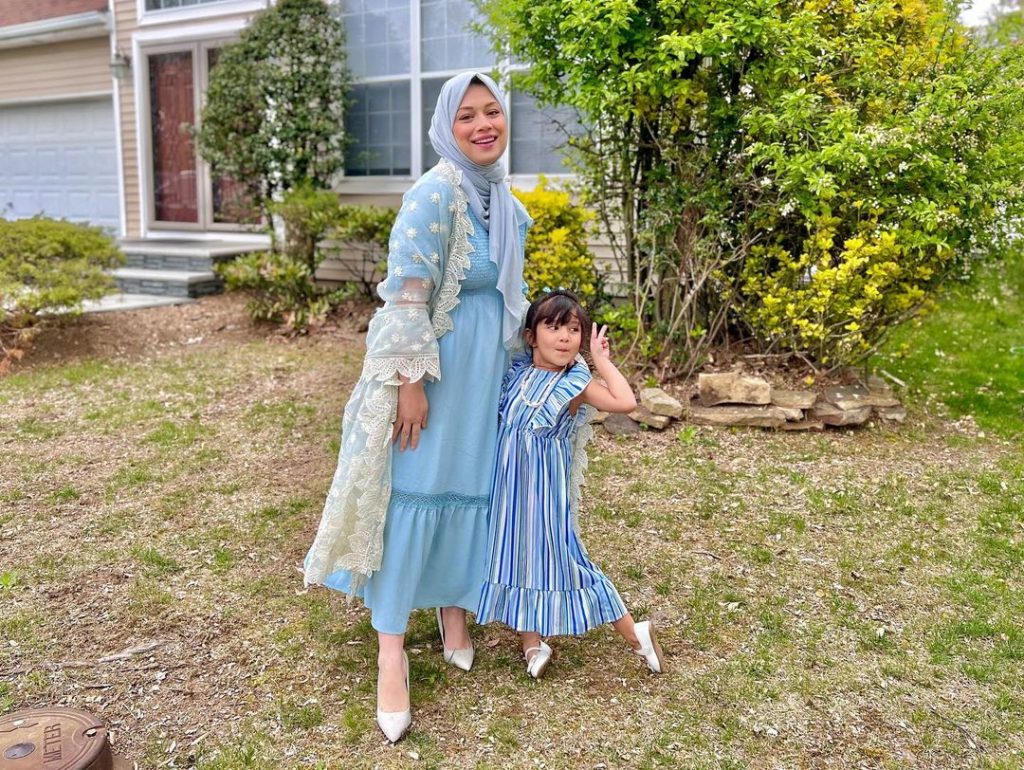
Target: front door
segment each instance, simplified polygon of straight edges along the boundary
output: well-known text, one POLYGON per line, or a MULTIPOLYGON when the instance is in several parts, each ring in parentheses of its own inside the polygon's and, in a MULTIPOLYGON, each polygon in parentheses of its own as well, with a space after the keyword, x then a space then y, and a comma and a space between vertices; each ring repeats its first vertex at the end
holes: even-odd
POLYGON ((209 167, 197 154, 192 132, 199 119, 202 101, 211 68, 215 65, 220 44, 197 43, 171 49, 150 50, 146 54, 148 85, 148 130, 150 169, 148 190, 149 222, 156 229, 215 230, 240 230, 259 221, 246 201, 242 185, 224 177, 214 178, 209 167))

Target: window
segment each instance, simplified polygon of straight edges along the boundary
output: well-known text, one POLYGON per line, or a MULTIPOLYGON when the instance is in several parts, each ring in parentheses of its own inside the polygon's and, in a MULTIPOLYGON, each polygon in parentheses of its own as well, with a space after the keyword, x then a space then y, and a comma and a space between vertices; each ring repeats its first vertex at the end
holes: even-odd
MULTIPOLYGON (((428 139, 430 120, 440 87, 450 75, 474 67, 487 72, 496 68, 489 40, 471 30, 472 23, 479 21, 471 0, 341 0, 339 10, 347 33, 348 64, 356 80, 345 125, 353 141, 346 158, 346 176, 383 176, 416 177, 438 161, 428 139)), ((566 138, 553 119, 568 125, 577 125, 564 110, 538 112, 529 96, 512 93, 509 108, 511 131, 509 157, 513 174, 565 173, 558 147, 566 138)))
POLYGON ((354 141, 347 152, 346 173, 350 176, 411 176, 410 129, 410 105, 408 82, 393 83, 379 83, 358 85, 353 88, 353 104, 346 117, 346 129, 354 141))
POLYGON ((145 5, 146 10, 160 10, 185 7, 220 2, 224 2, 224 0, 146 0, 145 5))

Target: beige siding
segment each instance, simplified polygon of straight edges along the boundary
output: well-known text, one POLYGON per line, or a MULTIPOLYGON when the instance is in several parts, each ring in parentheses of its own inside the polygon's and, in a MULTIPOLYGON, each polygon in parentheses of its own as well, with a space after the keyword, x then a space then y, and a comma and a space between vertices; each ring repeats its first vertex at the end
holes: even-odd
MULTIPOLYGON (((136 114, 134 103, 135 98, 132 78, 128 77, 119 82, 122 167, 124 176, 125 224, 127 238, 141 237, 138 143, 135 118, 136 114)), ((137 0, 115 0, 114 7, 117 50, 130 53, 132 49, 132 35, 137 26, 137 0)), ((138 65, 133 62, 133 67, 138 65)))
POLYGON ((71 97, 84 94, 111 93, 113 86, 109 67, 110 57, 109 38, 105 36, 0 50, 0 69, 5 75, 0 81, 0 103, 71 97))
MULTIPOLYGON (((125 178, 126 231, 128 237, 142 237, 142 220, 140 209, 143 196, 140 175, 140 165, 149 160, 142 157, 137 127, 137 112, 144 95, 135 93, 132 78, 120 81, 120 114, 123 170, 125 178)), ((134 37, 140 30, 137 0, 113 0, 116 30, 116 44, 119 49, 130 54, 133 50, 134 37)), ((155 29, 172 34, 175 29, 193 28, 233 21, 245 21, 253 14, 235 14, 214 17, 204 16, 197 19, 163 23, 156 27, 146 27, 150 31, 155 29)), ((142 62, 132 61, 132 69, 143 66, 142 62)), ((194 38, 186 38, 181 41, 185 45, 194 38)), ((217 34, 211 39, 222 39, 223 35, 217 34)), ((166 46, 170 42, 163 42, 159 44, 166 46)))
MULTIPOLYGON (((319 267, 316 276, 318 280, 330 283, 349 281, 360 275, 365 276, 367 271, 366 261, 360 252, 341 244, 328 249, 331 254, 319 267)), ((591 229, 587 245, 594 254, 596 269, 605 276, 606 289, 616 296, 625 296, 627 290, 624 284, 624 275, 620 270, 608 239, 594 225, 591 229)), ((342 203, 348 205, 374 205, 398 208, 401 204, 401 194, 363 194, 341 193, 340 198, 342 203)))

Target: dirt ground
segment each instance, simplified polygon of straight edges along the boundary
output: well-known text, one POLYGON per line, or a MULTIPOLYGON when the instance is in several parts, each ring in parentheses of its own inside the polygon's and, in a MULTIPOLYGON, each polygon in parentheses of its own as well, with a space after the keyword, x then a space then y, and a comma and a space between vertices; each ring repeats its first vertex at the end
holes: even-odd
POLYGON ((657 615, 672 668, 664 678, 649 677, 608 630, 558 640, 551 676, 536 684, 523 673, 512 633, 498 627, 474 628, 479 661, 468 675, 442 664, 431 612, 416 613, 409 630, 415 729, 398 747, 387 746, 373 724, 375 642, 365 609, 323 589, 304 590, 297 569, 316 527, 336 458, 338 417, 359 369, 368 306, 356 306, 309 337, 291 338, 248 321, 241 298, 227 294, 185 306, 85 316, 42 333, 0 393, 0 712, 54 702, 92 710, 114 729, 114 746, 143 768, 240 769, 387 767, 710 768, 729 770, 1015 767, 1024 754, 1019 519, 1024 482, 1014 448, 981 436, 971 421, 945 422, 913 409, 907 425, 801 435, 715 429, 600 437, 593 447, 584 504, 585 541, 637 616, 657 615))

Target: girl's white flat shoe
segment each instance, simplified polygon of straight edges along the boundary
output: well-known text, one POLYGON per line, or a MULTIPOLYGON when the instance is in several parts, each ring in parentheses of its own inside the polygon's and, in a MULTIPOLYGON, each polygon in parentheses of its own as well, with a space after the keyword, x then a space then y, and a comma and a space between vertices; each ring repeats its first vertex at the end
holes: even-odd
POLYGON ((543 676, 551 659, 552 654, 552 650, 545 642, 540 641, 539 646, 529 648, 525 651, 527 671, 532 678, 539 679, 543 676), (535 654, 530 655, 531 651, 535 654))
MULTIPOLYGON (((391 743, 396 743, 404 736, 411 726, 411 707, 399 712, 386 712, 381 710, 378 705, 376 716, 378 726, 391 743)), ((405 670, 405 683, 406 693, 409 694, 409 665, 407 656, 403 650, 403 658, 405 670)))
POLYGON ((640 649, 632 650, 634 654, 644 658, 649 669, 654 673, 663 673, 665 669, 663 652, 657 640, 654 626, 651 621, 645 621, 635 624, 635 631, 637 638, 641 645, 640 649))
POLYGON ((469 671, 472 667, 475 657, 475 652, 472 644, 469 648, 449 650, 445 645, 445 636, 441 608, 436 608, 436 615, 442 643, 443 655, 445 661, 450 664, 465 671, 469 671))

